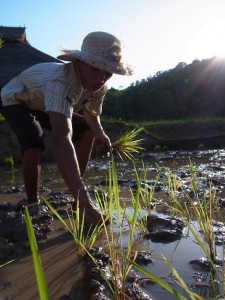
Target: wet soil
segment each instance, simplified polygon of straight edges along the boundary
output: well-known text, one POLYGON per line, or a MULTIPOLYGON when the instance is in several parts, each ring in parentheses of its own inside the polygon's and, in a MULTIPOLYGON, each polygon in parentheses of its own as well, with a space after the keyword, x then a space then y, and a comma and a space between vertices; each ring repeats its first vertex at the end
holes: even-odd
MULTIPOLYGON (((157 153, 149 152, 135 160, 140 174, 144 172, 142 162, 144 160, 148 173, 147 178, 141 180, 141 189, 151 191, 154 186, 155 191, 148 218, 146 235, 138 238, 133 247, 138 250, 137 263, 161 277, 165 276, 167 282, 177 287, 169 272, 161 263, 160 252, 173 256, 176 248, 181 247, 181 253, 172 262, 178 265, 178 270, 189 270, 187 280, 194 291, 205 292, 208 298, 210 293, 209 274, 210 267, 208 261, 202 259, 203 253, 194 246, 187 239, 188 235, 186 226, 180 219, 175 216, 170 215, 170 211, 162 204, 168 200, 168 169, 173 170, 185 190, 177 188, 177 195, 181 201, 188 195, 194 199, 195 195, 191 185, 189 159, 193 160, 197 167, 198 187, 198 198, 207 199, 211 188, 215 189, 219 206, 222 215, 225 204, 225 179, 225 169, 224 165, 225 155, 224 150, 213 150, 209 151, 176 151, 157 153)), ((52 214, 44 203, 44 199, 49 201, 66 221, 72 200, 54 165, 46 165, 43 169, 42 185, 40 190, 42 202, 38 209, 34 206, 29 208, 37 239, 51 299, 113 299, 104 281, 98 272, 100 267, 110 266, 110 261, 105 251, 106 241, 102 235, 97 242, 95 252, 99 260, 99 265, 92 265, 90 261, 81 258, 72 237, 52 214)), ((25 195, 19 172, 15 171, 13 178, 11 171, 5 169, 0 178, 0 244, 1 264, 15 258, 12 263, 0 268, 0 299, 39 299, 39 297, 31 253, 26 233, 23 209, 26 203, 24 199, 25 195)), ((127 294, 133 299, 176 299, 148 280, 143 275, 132 270, 128 277, 127 294)), ((138 186, 135 172, 129 164, 118 160, 116 164, 118 172, 118 181, 121 193, 121 200, 129 202, 130 189, 135 194, 138 186)), ((97 161, 91 161, 86 177, 89 191, 93 195, 95 189, 104 189, 107 185, 107 177, 108 161, 105 159, 97 161)), ((215 219, 215 235, 217 240, 218 252, 222 254, 225 232, 223 222, 218 223, 215 219)), ((126 235, 130 231, 124 224, 124 247, 127 247, 126 235)), ((218 294, 223 293, 220 287, 218 294)), ((218 269, 223 267, 218 263, 218 269)))

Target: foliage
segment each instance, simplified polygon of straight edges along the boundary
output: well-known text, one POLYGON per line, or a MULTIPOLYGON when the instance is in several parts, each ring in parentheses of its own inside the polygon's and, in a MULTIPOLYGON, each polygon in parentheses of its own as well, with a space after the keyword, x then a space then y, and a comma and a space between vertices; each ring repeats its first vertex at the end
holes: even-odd
POLYGON ((0 115, 0 122, 6 121, 5 120, 5 119, 1 113, 0 115))
MULTIPOLYGON (((139 187, 135 196, 131 195, 133 205, 133 212, 130 214, 127 213, 126 204, 121 201, 119 186, 114 159, 112 157, 112 161, 109 167, 109 175, 108 198, 108 214, 110 222, 109 228, 104 227, 107 243, 108 250, 112 263, 110 270, 110 280, 108 284, 113 293, 114 297, 113 299, 123 300, 127 299, 125 291, 127 283, 126 279, 131 269, 132 265, 130 261, 132 257, 136 258, 136 253, 132 249, 133 242, 136 230, 140 222, 139 218, 140 200, 140 187, 139 187), (126 246, 125 248, 123 238, 124 230, 123 228, 127 224, 129 228, 129 234, 126 242, 126 246)), ((101 203, 97 194, 98 203, 101 203)))
MULTIPOLYGON (((170 208, 182 217, 200 245, 204 245, 205 243, 204 251, 206 255, 212 262, 212 263, 216 261, 217 254, 216 249, 213 226, 213 219, 217 214, 217 219, 220 219, 219 213, 219 209, 216 196, 216 190, 214 190, 210 184, 210 189, 209 194, 204 195, 203 199, 200 199, 198 192, 198 187, 197 172, 194 165, 191 160, 189 164, 191 178, 190 180, 194 196, 192 200, 192 198, 182 185, 182 182, 178 182, 175 175, 168 174, 168 187, 169 195, 172 201, 170 208), (189 222, 192 218, 192 220, 197 220, 200 227, 204 234, 204 240, 196 234, 189 222), (177 190, 182 190, 186 197, 186 202, 184 206, 177 197, 177 190)), ((198 232, 198 230, 195 231, 198 232)))
POLYGON ((4 160, 5 165, 12 169, 14 168, 14 160, 12 156, 12 155, 5 157, 4 160))
POLYGON ((14 259, 12 260, 11 260, 1 265, 0 264, 0 268, 4 267, 9 264, 13 262, 14 261, 16 260, 14 259))
POLYGON ((65 227, 72 235, 76 244, 78 245, 78 251, 81 257, 82 257, 92 248, 95 243, 97 238, 101 231, 103 225, 96 225, 94 228, 90 227, 86 231, 84 221, 85 213, 81 215, 80 212, 79 205, 79 201, 77 201, 77 204, 75 210, 75 212, 71 206, 71 217, 68 213, 68 218, 69 224, 65 221, 64 220, 53 206, 47 201, 45 201, 47 205, 54 214, 62 223, 65 227))
POLYGON ((35 272, 37 281, 40 298, 40 300, 49 300, 50 298, 47 286, 47 284, 43 270, 40 256, 36 239, 28 209, 29 208, 25 207, 25 213, 27 232, 28 236, 33 258, 35 272))
MULTIPOLYGON (((209 184, 209 193, 205 192, 202 199, 199 196, 199 192, 197 171, 191 159, 189 165, 191 178, 190 181, 193 192, 192 197, 182 184, 183 183, 178 181, 175 174, 168 174, 168 186, 169 196, 172 202, 172 203, 167 205, 176 215, 181 217, 184 221, 187 227, 192 234, 195 240, 203 251, 211 267, 210 272, 210 285, 213 290, 215 287, 215 297, 217 293, 215 286, 215 282, 224 282, 224 274, 219 272, 217 268, 217 252, 214 231, 214 219, 224 221, 220 211, 215 188, 213 188, 212 184, 209 184), (181 202, 177 196, 178 189, 183 191, 186 199, 184 203, 181 202)), ((185 290, 187 289, 182 285, 185 290)), ((169 268, 172 268, 171 264, 169 268)))
POLYGON ((138 153, 143 150, 145 149, 140 146, 142 139, 136 139, 137 134, 141 132, 144 129, 142 128, 138 128, 130 131, 128 131, 123 134, 113 143, 112 144, 112 150, 116 152, 120 157, 123 161, 123 157, 125 157, 132 160, 133 158, 133 153, 138 153))
MULTIPOLYGON (((141 266, 137 264, 133 261, 130 261, 131 264, 140 272, 145 275, 149 278, 151 279, 160 286, 169 292, 177 297, 177 299, 182 300, 187 300, 187 298, 185 297, 170 285, 163 280, 141 266)), ((205 299, 195 294, 190 291, 190 294, 193 294, 197 297, 191 299, 202 300, 205 299)))
MULTIPOLYGON (((126 295, 127 277, 132 267, 145 275, 157 284, 178 298, 183 300, 188 299, 199 300, 205 298, 193 292, 192 288, 187 285, 169 260, 162 254, 163 259, 170 269, 172 274, 176 277, 176 281, 188 298, 165 281, 136 263, 137 252, 133 246, 135 239, 139 233, 144 233, 146 229, 145 222, 151 211, 151 201, 154 200, 154 192, 156 184, 150 189, 143 187, 143 177, 145 182, 147 177, 147 169, 143 166, 140 178, 134 162, 134 171, 136 175, 137 183, 137 187, 134 194, 130 189, 131 201, 132 205, 127 206, 127 203, 121 198, 114 158, 112 155, 112 160, 109 165, 109 176, 108 180, 107 193, 96 192, 95 197, 102 215, 106 213, 110 221, 109 227, 103 222, 102 226, 94 228, 93 234, 87 236, 84 230, 84 215, 80 217, 78 200, 74 218, 69 216, 67 221, 61 218, 55 209, 47 202, 47 204, 53 212, 65 226, 73 236, 76 244, 81 251, 79 251, 80 255, 88 254, 97 266, 97 262, 90 253, 90 250, 94 245, 103 227, 106 243, 106 250, 109 254, 111 259, 109 264, 110 278, 105 278, 104 273, 102 274, 108 284, 114 299, 123 300, 127 299, 126 295), (125 240, 123 238, 125 228, 128 228, 125 240)), ((209 286, 214 288, 215 279, 223 282, 223 276, 217 271, 215 242, 212 225, 213 215, 219 211, 216 205, 216 196, 213 190, 211 191, 209 201, 203 201, 198 198, 198 180, 196 171, 193 164, 190 163, 191 182, 195 198, 194 200, 187 196, 186 202, 182 203, 177 196, 177 191, 181 189, 185 189, 174 174, 168 174, 168 188, 169 198, 173 204, 167 204, 171 211, 182 218, 197 242, 206 255, 213 269, 209 286), (199 228, 192 226, 190 220, 196 220, 204 233, 204 236, 199 232, 199 228)), ((30 240, 33 255, 36 255, 36 263, 40 262, 38 251, 27 209, 26 210, 26 216, 28 231, 31 237, 30 240)), ((39 285, 39 289, 46 290, 46 287, 39 285)), ((160 171, 155 181, 158 182, 160 175, 160 171)), ((36 273, 40 266, 36 266, 36 273)), ((217 296, 216 289, 213 295, 217 296)))
POLYGON ((4 43, 4 40, 0 38, 0 49, 3 45, 4 43))
POLYGON ((225 76, 225 60, 215 57, 200 61, 195 59, 190 65, 182 62, 178 64, 175 68, 161 72, 157 72, 155 76, 147 78, 137 82, 125 89, 119 91, 111 88, 106 95, 103 113, 103 117, 121 118, 124 120, 134 120, 138 121, 149 120, 161 120, 202 117, 202 118, 211 117, 222 117, 225 113, 225 108, 224 104, 225 98, 225 88, 224 84, 225 76))

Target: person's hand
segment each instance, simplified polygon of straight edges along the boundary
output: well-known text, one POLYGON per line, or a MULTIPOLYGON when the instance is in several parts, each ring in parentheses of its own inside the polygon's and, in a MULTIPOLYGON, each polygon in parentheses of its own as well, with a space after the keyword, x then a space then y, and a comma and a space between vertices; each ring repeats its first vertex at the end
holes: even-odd
POLYGON ((106 154, 110 151, 111 147, 111 143, 109 137, 103 132, 99 134, 95 137, 95 144, 96 154, 98 155, 102 155, 106 154))
POLYGON ((85 217, 85 224, 88 226, 94 226, 102 224, 104 221, 107 226, 109 223, 109 221, 105 215, 101 214, 91 201, 88 203, 86 203, 85 207, 84 205, 85 217))
POLYGON ((91 199, 86 189, 82 189, 79 194, 79 203, 77 203, 77 201, 74 202, 74 206, 73 207, 76 212, 76 210, 78 205, 79 205, 79 217, 82 218, 84 213, 84 222, 86 226, 94 226, 102 224, 104 221, 107 226, 109 223, 109 221, 105 215, 101 213, 97 207, 91 199))

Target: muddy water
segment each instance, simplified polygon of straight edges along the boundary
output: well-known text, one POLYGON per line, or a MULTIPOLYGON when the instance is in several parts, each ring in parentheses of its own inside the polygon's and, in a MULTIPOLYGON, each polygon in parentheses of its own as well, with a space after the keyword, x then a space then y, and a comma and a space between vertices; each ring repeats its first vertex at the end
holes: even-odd
MULTIPOLYGON (((215 182, 218 195, 222 203, 224 198, 225 176, 225 151, 221 150, 182 152, 148 153, 134 159, 138 174, 146 173, 149 181, 154 180, 160 174, 158 181, 162 184, 154 196, 157 200, 168 201, 168 195, 166 186, 168 170, 172 170, 186 185, 190 185, 189 170, 190 159, 194 164, 199 175, 199 194, 209 191, 209 180, 215 182)), ((190 261, 205 256, 201 248, 195 241, 190 232, 185 232, 184 236, 176 241, 166 242, 162 240, 154 241, 137 234, 134 244, 134 250, 151 252, 153 260, 144 267, 187 296, 175 282, 170 270, 162 259, 162 254, 170 261, 189 287, 199 294, 209 299, 211 291, 208 284, 210 279, 207 271, 192 265, 190 261)), ((62 234, 58 234, 53 243, 47 247, 43 247, 42 255, 47 275, 47 279, 52 299, 58 299, 63 295, 74 290, 82 276, 82 269, 77 252, 73 253, 73 245, 66 232, 62 230, 62 234), (75 271, 72 266, 76 265, 75 271)), ((15 263, 0 269, 0 299, 38 299, 35 277, 32 270, 32 258, 28 255, 19 259, 15 263), (6 286, 1 286, 2 282, 6 285, 6 286)), ((103 182, 108 178, 108 158, 101 159, 92 159, 84 179, 90 190, 102 183, 100 188, 104 188, 103 182)), ((128 161, 123 162, 116 158, 117 175, 120 183, 121 197, 129 204, 130 199, 128 190, 136 183, 136 174, 132 164, 128 161)), ((47 190, 54 191, 68 191, 54 164, 45 164, 42 170, 42 178, 43 198, 46 197, 47 190)), ((3 189, 15 187, 22 187, 22 183, 19 169, 15 168, 14 172, 7 170, 1 170, 0 179, 0 185, 3 189)), ((157 285, 142 284, 142 289, 157 299, 178 299, 157 285)), ((16 202, 25 196, 23 189, 15 193, 0 193, 0 202, 16 202)), ((163 217, 170 215, 170 211, 166 210, 164 206, 158 205, 154 209, 154 213, 163 217)), ((125 224, 123 230, 123 247, 127 246, 129 235, 129 229, 125 224)), ((218 257, 223 258, 223 245, 217 245, 218 257)), ((217 295, 223 295, 222 284, 219 284, 217 295)), ((84 299, 83 295, 74 297, 70 299, 84 299)), ((184 198, 181 193, 180 198, 184 198)))

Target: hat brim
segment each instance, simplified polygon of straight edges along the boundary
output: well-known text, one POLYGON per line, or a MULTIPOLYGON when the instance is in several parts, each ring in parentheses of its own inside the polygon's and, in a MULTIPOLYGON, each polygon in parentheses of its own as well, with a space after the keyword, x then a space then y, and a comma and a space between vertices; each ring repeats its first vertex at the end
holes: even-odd
POLYGON ((100 58, 92 57, 81 51, 77 50, 66 50, 65 49, 64 54, 58 56, 57 58, 64 61, 70 61, 79 60, 84 62, 92 66, 105 71, 116 74, 121 75, 131 76, 134 72, 134 68, 130 65, 124 63, 120 61, 121 62, 116 62, 102 61, 100 58))

